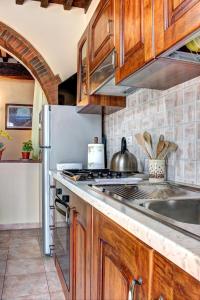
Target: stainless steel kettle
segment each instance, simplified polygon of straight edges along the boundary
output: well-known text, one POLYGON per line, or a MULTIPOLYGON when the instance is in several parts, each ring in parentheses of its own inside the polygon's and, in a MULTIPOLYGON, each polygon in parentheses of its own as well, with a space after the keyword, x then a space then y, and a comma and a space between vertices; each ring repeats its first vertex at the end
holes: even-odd
POLYGON ((110 169, 113 171, 120 172, 136 172, 137 170, 137 160, 135 156, 131 153, 128 151, 127 146, 126 139, 124 136, 121 141, 121 151, 118 152, 114 154, 112 158, 111 163, 110 169))

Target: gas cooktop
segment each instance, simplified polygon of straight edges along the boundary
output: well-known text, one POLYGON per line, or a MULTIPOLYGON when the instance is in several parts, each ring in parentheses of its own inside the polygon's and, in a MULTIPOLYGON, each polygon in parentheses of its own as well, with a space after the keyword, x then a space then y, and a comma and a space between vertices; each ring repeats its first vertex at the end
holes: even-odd
POLYGON ((81 182, 90 181, 96 181, 100 180, 100 181, 104 180, 109 181, 117 179, 128 179, 132 178, 138 174, 140 173, 128 173, 111 171, 110 169, 85 169, 77 170, 79 169, 67 170, 66 169, 62 171, 62 174, 66 176, 68 178, 74 181, 83 181, 81 182))

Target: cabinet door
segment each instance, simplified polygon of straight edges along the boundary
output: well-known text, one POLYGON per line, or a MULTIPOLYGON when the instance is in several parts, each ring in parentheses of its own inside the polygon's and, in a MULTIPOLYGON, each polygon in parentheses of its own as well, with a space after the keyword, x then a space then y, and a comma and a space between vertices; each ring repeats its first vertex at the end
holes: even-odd
POLYGON ((185 38, 189 35, 195 31, 200 28, 200 0, 155 0, 155 46, 157 55, 171 47, 181 40, 185 38))
POLYGON ((90 73, 98 66, 100 62, 104 60, 109 53, 114 49, 114 0, 102 0, 96 10, 94 14, 90 23, 90 73))
POLYGON ((90 272, 91 250, 91 207, 85 202, 81 199, 74 195, 73 204, 73 254, 74 252, 73 261, 73 299, 84 300, 90 300, 90 272))
POLYGON ((191 276, 182 270, 174 264, 170 262, 159 254, 155 253, 153 261, 153 267, 152 288, 152 292, 151 299, 154 300, 200 300, 200 283, 191 276))
POLYGON ((92 265, 93 274, 92 279, 92 288, 91 295, 92 299, 111 300, 124 300, 128 299, 147 300, 149 299, 149 293, 151 273, 150 266, 152 250, 135 239, 119 226, 95 210, 94 211, 93 219, 94 221, 94 230, 93 237, 94 243, 92 265))
POLYGON ((183 271, 179 268, 175 266, 174 267, 174 300, 200 300, 200 283, 188 274, 183 271))
POLYGON ((77 73, 77 105, 83 105, 88 103, 88 29, 86 29, 80 40, 78 44, 78 59, 77 64, 78 68, 77 73))
POLYGON ((156 253, 154 256, 153 263, 153 268, 152 289, 152 295, 151 299, 154 300, 162 300, 160 299, 167 300, 173 300, 173 268, 172 264, 156 253))
POLYGON ((152 0, 115 0, 115 39, 117 58, 116 83, 118 83, 130 75, 149 61, 154 57, 153 43, 152 12, 152 0))

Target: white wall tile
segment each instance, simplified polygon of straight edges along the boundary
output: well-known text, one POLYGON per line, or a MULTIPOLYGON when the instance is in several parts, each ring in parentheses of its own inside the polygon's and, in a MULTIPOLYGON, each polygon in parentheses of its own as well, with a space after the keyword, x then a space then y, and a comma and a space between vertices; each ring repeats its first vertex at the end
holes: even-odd
POLYGON ((136 133, 148 130, 152 135, 155 148, 160 134, 164 134, 166 139, 176 142, 179 147, 176 153, 168 157, 168 178, 176 181, 188 183, 194 183, 200 185, 200 77, 194 79, 165 91, 142 89, 127 97, 127 108, 105 117, 105 129, 108 141, 108 160, 110 160, 114 152, 119 151, 121 138, 131 136, 133 137, 133 144, 128 149, 135 154, 138 160, 140 167, 144 168, 145 160, 145 156, 142 150, 136 143, 134 136, 136 133))

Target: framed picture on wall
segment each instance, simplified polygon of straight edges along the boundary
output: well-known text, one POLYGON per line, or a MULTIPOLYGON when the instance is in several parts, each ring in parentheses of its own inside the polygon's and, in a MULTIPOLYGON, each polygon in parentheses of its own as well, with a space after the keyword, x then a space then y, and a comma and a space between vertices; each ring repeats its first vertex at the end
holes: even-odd
POLYGON ((32 121, 33 105, 15 104, 6 104, 5 109, 6 114, 5 115, 5 128, 8 130, 31 130, 32 128, 32 121))

